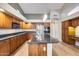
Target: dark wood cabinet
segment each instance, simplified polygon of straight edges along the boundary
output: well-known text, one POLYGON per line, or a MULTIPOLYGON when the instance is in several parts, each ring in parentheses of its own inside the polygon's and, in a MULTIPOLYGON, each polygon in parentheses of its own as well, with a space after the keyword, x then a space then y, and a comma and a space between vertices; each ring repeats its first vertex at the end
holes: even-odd
POLYGON ((27 37, 27 33, 24 34, 10 38, 9 40, 10 40, 11 52, 12 53, 14 51, 26 41, 28 40, 27 37))
POLYGON ((69 43, 68 42, 68 33, 69 21, 66 21, 62 23, 62 38, 63 42, 69 43))
POLYGON ((3 40, 0 40, 0 56, 6 56, 11 54, 17 49, 25 42, 30 39, 29 33, 21 33, 19 36, 19 34, 13 37, 7 38, 3 40))
POLYGON ((7 29, 11 28, 12 18, 12 17, 4 13, 0 12, 0 28, 7 28, 7 29))
POLYGON ((10 41, 8 40, 2 40, 4 41, 0 41, 0 56, 5 56, 10 54, 10 41))
POLYGON ((79 27, 79 17, 77 20, 77 21, 79 27))
MULTIPOLYGON (((29 34, 25 33, 23 34, 9 38, 4 40, 0 40, 0 56, 3 56, 1 55, 6 56, 12 54, 15 50, 21 46, 24 42, 28 40, 28 35, 29 34)), ((30 38, 29 37, 29 39, 30 39, 30 38)))
POLYGON ((29 55, 30 56, 47 56, 47 44, 37 43, 32 43, 34 44, 29 44, 29 49, 28 47, 29 53, 28 51, 29 55))
POLYGON ((10 39, 10 43, 11 53, 15 50, 17 46, 16 43, 16 37, 14 37, 10 39))
POLYGON ((67 42, 66 43, 74 45, 75 44, 75 40, 74 40, 69 37, 74 36, 75 38, 75 32, 73 35, 69 35, 69 27, 76 28, 74 27, 79 26, 79 17, 65 21, 62 22, 62 38, 63 42, 67 42))
POLYGON ((23 20, 16 18, 18 17, 14 17, 10 15, 0 11, 0 28, 5 29, 12 29, 12 24, 13 22, 19 24, 19 27, 22 29, 29 29, 33 28, 33 27, 32 23, 31 25, 27 24, 27 22, 21 21, 23 20))
POLYGON ((38 45, 36 44, 29 44, 28 52, 29 50, 28 54, 29 52, 29 56, 38 56, 38 45))
POLYGON ((76 19, 72 19, 72 26, 75 27, 78 25, 78 20, 76 19))
POLYGON ((47 44, 38 44, 38 48, 39 46, 38 51, 38 55, 41 56, 47 56, 47 44))
MULTIPOLYGON (((72 21, 68 20, 69 21, 64 21, 62 24, 62 38, 63 42, 70 44, 74 44, 72 39, 69 38, 69 32, 68 34, 69 29, 68 28, 73 26, 74 27, 72 23, 72 21)), ((76 25, 76 24, 75 23, 75 25, 76 25)))

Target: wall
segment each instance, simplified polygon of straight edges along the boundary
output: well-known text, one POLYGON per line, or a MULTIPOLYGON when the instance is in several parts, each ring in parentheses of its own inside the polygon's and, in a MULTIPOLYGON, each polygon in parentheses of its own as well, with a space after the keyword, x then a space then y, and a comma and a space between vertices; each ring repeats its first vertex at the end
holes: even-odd
POLYGON ((50 35, 54 38, 59 40, 60 42, 62 39, 61 34, 62 36, 61 28, 61 24, 60 13, 57 11, 51 11, 50 16, 51 20, 50 27, 50 35), (55 18, 54 14, 57 15, 55 18))
POLYGON ((62 35, 61 28, 61 21, 59 20, 60 21, 55 21, 51 22, 50 29, 50 35, 54 38, 59 40, 60 42, 62 40, 62 36, 60 35, 62 35))

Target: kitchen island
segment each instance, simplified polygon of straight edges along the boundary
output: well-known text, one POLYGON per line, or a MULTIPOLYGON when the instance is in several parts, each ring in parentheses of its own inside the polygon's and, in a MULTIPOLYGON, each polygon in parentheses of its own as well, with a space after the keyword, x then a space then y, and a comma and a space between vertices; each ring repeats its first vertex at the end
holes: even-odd
POLYGON ((52 45, 53 43, 57 43, 60 42, 56 39, 51 37, 50 36, 49 34, 45 34, 44 39, 45 40, 40 41, 35 38, 37 37, 35 37, 31 40, 27 42, 28 46, 28 55, 31 56, 52 56, 53 55, 52 52, 52 45), (55 40, 56 40, 56 41, 55 42, 55 40))

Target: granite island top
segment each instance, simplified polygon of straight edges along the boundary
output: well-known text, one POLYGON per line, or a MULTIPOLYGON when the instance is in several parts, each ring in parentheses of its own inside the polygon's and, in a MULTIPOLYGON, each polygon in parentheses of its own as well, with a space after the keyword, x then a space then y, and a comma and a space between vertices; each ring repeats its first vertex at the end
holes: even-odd
POLYGON ((30 44, 39 43, 37 44, 42 43, 56 43, 60 42, 56 39, 49 36, 51 35, 45 34, 44 36, 44 40, 39 41, 39 39, 38 41, 34 35, 33 39, 28 41, 27 43, 30 44))

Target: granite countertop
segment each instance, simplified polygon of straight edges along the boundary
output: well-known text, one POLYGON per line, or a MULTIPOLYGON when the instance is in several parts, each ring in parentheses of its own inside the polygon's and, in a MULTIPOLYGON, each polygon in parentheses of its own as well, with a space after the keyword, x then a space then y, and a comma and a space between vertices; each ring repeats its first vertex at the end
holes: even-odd
POLYGON ((36 37, 34 35, 33 39, 27 42, 27 43, 31 44, 36 43, 40 44, 38 43, 56 43, 60 42, 56 39, 49 36, 51 35, 45 34, 44 39, 45 40, 40 41, 36 40, 36 37))
MULTIPOLYGON (((0 34, 0 40, 8 39, 9 38, 21 35, 27 33, 35 33, 37 31, 35 30, 28 30, 30 29, 26 30, 27 29, 22 30, 18 29, 18 32, 16 32, 8 34, 0 34)), ((2 28, 1 31, 3 30, 2 28)), ((4 31, 5 31, 5 30, 4 29, 4 31)))
POLYGON ((10 38, 17 36, 24 34, 26 33, 19 33, 17 34, 16 34, 11 35, 13 34, 9 35, 4 36, 3 34, 3 37, 0 37, 0 40, 4 40, 10 38))

